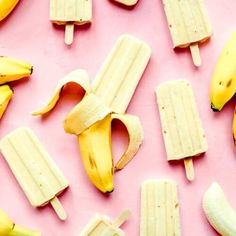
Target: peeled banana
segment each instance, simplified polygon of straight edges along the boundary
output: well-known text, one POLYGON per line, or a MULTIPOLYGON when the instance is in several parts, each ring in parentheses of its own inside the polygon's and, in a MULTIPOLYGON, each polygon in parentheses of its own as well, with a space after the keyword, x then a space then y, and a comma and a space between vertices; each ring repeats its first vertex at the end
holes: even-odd
POLYGON ((0 84, 5 84, 5 83, 21 79, 22 78, 26 77, 32 74, 33 70, 33 67, 29 64, 23 61, 9 57, 1 56, 0 59, 0 84))
POLYGON ((234 95, 236 91, 236 35, 236 31, 234 31, 223 49, 216 66, 213 75, 211 82, 210 88, 210 92, 211 108, 215 111, 220 111, 224 106, 234 95))
POLYGON ((111 193, 114 189, 113 175, 115 170, 119 170, 125 167, 128 163, 134 157, 142 142, 143 136, 142 127, 140 121, 136 116, 124 114, 118 114, 114 113, 100 101, 99 97, 92 93, 91 87, 87 85, 90 83, 86 72, 82 70, 76 70, 67 75, 65 78, 60 81, 49 103, 43 108, 38 111, 32 113, 32 115, 42 115, 51 111, 55 106, 59 99, 62 88, 68 83, 75 82, 81 86, 85 90, 86 94, 80 103, 79 103, 69 112, 64 121, 64 128, 67 133, 74 134, 77 136, 80 147, 81 157, 87 174, 92 183, 101 191, 105 193, 111 193), (111 141, 111 124, 114 119, 120 120, 126 127, 129 135, 129 146, 115 166, 113 160, 111 141))
POLYGON ((39 232, 34 231, 27 229, 24 228, 15 224, 4 211, 0 209, 0 236, 36 236, 41 236, 41 233, 39 232))
POLYGON ((225 236, 235 236, 236 234, 236 211, 234 211, 228 202, 224 193, 222 189, 218 183, 214 182, 206 192, 204 195, 203 200, 203 208, 207 218, 209 222, 212 226, 220 235, 225 236))
POLYGON ((0 87, 0 120, 3 115, 11 98, 13 94, 13 92, 11 88, 7 85, 3 85, 1 86, 0 87))
POLYGON ((12 11, 15 7, 19 1, 20 0, 0 0, 0 21, 7 17, 12 11))

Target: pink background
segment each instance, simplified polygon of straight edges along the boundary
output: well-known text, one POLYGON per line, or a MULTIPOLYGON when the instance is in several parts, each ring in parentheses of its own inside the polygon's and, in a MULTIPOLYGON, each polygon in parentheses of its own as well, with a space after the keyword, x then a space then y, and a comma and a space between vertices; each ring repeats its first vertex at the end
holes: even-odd
MULTIPOLYGON (((181 208, 181 221, 182 235, 200 236, 213 236, 218 234, 211 228, 204 216, 201 206, 202 195, 213 181, 217 181, 221 184, 233 207, 236 207, 235 197, 236 169, 236 163, 231 131, 234 103, 229 103, 221 113, 214 114, 210 109, 209 96, 209 84, 214 66, 221 50, 225 42, 234 28, 236 19, 235 13, 236 5, 235 0, 205 0, 213 26, 214 34, 211 41, 201 47, 201 53, 203 64, 198 70, 193 66, 188 48, 174 52, 171 46, 171 41, 162 5, 160 0, 140 0, 137 6, 132 10, 121 7, 106 0, 94 0, 93 24, 89 27, 76 27, 74 43, 70 48, 63 43, 64 28, 52 25, 49 20, 49 1, 29 0, 21 0, 18 6, 10 16, 0 24, 0 48, 1 54, 23 59, 34 65, 34 72, 30 79, 12 83, 15 93, 7 111, 1 121, 0 133, 1 137, 19 126, 26 125, 33 129, 70 182, 70 188, 59 198, 68 214, 68 220, 63 223, 56 216, 50 206, 38 210, 31 207, 3 158, 0 158, 0 207, 9 213, 18 224, 41 230, 44 236, 76 236, 96 212, 104 213, 114 218, 123 210, 129 207, 132 211, 132 218, 122 227, 127 235, 134 236, 139 235, 140 195, 140 186, 143 181, 150 178, 171 178, 177 181, 179 186, 179 196, 181 208), (76 103, 82 95, 81 90, 72 86, 64 90, 61 100, 55 110, 44 119, 32 117, 30 112, 39 108, 47 102, 57 83, 65 75, 76 68, 82 68, 87 70, 92 81, 118 36, 124 33, 129 33, 147 42, 152 49, 152 57, 143 77, 129 106, 128 113, 139 116, 142 122, 145 134, 145 140, 139 152, 132 162, 123 170, 115 174, 115 191, 109 196, 105 196, 95 189, 88 179, 81 163, 79 149, 75 136, 66 134, 63 129, 62 122, 65 116, 76 103), (196 175, 195 181, 190 183, 186 180, 182 161, 175 164, 169 164, 166 160, 166 156, 160 129, 159 115, 157 111, 154 90, 159 83, 176 78, 185 78, 191 81, 199 108, 209 145, 209 150, 204 157, 196 158, 194 163, 196 175)), ((119 123, 115 123, 114 128, 113 142, 115 158, 119 157, 126 145, 127 141, 125 130, 119 123)))

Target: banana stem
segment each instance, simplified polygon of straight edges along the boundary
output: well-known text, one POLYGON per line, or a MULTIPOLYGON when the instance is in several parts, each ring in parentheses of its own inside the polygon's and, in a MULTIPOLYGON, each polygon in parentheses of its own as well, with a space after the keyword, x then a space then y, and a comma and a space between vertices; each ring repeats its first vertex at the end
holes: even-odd
POLYGON ((15 225, 13 229, 8 235, 9 236, 41 236, 41 233, 39 232, 30 230, 17 225, 15 225))

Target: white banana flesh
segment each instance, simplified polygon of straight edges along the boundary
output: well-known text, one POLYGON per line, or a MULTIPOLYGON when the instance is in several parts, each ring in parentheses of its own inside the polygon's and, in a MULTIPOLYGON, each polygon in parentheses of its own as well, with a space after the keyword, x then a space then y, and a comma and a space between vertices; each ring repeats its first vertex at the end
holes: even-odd
POLYGON ((236 234, 236 212, 230 205, 222 189, 218 183, 214 182, 206 192, 204 195, 203 200, 203 208, 206 216, 208 220, 211 225, 217 232, 223 236, 235 236, 236 234))

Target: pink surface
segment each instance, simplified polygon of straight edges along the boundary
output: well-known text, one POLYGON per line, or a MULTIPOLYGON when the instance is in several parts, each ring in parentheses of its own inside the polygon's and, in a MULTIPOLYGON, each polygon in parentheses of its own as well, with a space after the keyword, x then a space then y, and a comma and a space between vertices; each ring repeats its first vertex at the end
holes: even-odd
MULTIPOLYGON (((235 16, 236 2, 232 0, 225 1, 217 0, 206 1, 206 3, 213 26, 214 34, 210 42, 201 47, 201 53, 203 64, 199 69, 194 68, 188 50, 172 51, 171 41, 162 5, 160 0, 140 0, 137 6, 131 10, 113 4, 107 0, 94 0, 94 8, 93 24, 89 27, 76 28, 74 44, 68 48, 63 42, 64 32, 63 27, 53 26, 49 20, 49 1, 27 0, 22 0, 14 11, 5 21, 0 24, 0 48, 1 54, 23 59, 30 62, 34 65, 34 72, 30 79, 12 83, 15 93, 6 113, 0 123, 1 127, 0 132, 1 137, 19 126, 26 125, 33 129, 70 182, 70 188, 59 198, 68 214, 68 220, 63 223, 56 216, 51 207, 45 207, 39 210, 32 208, 19 186, 3 158, 0 158, 0 207, 9 213, 18 224, 41 230, 44 236, 76 236, 93 215, 97 212, 106 214, 114 218, 124 209, 128 208, 132 210, 132 218, 122 227, 127 235, 134 236, 139 235, 140 196, 140 186, 143 181, 150 178, 172 178, 178 182, 181 208, 181 221, 182 235, 200 236, 213 236, 218 234, 211 228, 204 216, 201 206, 201 200, 204 193, 213 180, 217 180, 221 184, 233 206, 236 208, 235 173, 236 163, 231 131, 234 103, 229 103, 221 113, 215 114, 211 111, 209 101, 209 83, 216 60, 225 42, 235 26, 235 16), (44 105, 52 93, 59 79, 74 69, 82 68, 87 70, 92 81, 118 36, 124 33, 129 33, 147 42, 152 47, 152 56, 147 69, 138 87, 128 110, 129 113, 139 116, 142 122, 145 134, 145 140, 135 159, 126 168, 115 175, 115 191, 109 196, 105 196, 95 189, 88 180, 80 159, 79 147, 75 136, 66 134, 63 129, 62 122, 66 114, 81 97, 80 90, 71 86, 64 91, 62 98, 55 110, 45 119, 30 116, 30 112, 44 105), (205 156, 195 159, 196 180, 190 183, 186 180, 182 161, 176 164, 169 164, 166 160, 166 156, 160 129, 159 115, 157 111, 154 90, 159 83, 176 78, 185 78, 191 81, 199 108, 209 145, 209 150, 205 156)), ((116 158, 120 155, 126 144, 127 140, 124 129, 119 129, 120 124, 116 123, 114 127, 114 151, 116 158)))

